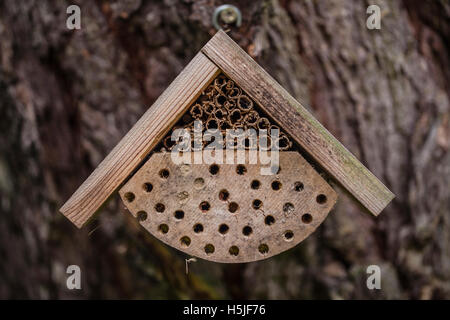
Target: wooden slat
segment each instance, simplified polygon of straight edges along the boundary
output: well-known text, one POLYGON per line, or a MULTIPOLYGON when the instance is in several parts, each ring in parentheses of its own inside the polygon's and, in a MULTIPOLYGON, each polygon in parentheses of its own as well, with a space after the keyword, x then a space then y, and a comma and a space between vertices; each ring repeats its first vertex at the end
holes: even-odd
POLYGON ((198 53, 172 83, 109 154, 63 206, 60 211, 78 227, 83 226, 88 220, 126 179, 141 162, 150 151, 169 130, 173 124, 177 121, 201 92, 219 73, 219 68, 201 53, 198 53))
POLYGON ((202 52, 207 56, 257 102, 259 103, 262 109, 273 117, 276 122, 288 133, 326 170, 358 200, 365 207, 374 215, 378 215, 388 204, 394 198, 394 194, 386 187, 335 138, 298 102, 232 40, 223 31, 219 31, 203 48, 202 52))

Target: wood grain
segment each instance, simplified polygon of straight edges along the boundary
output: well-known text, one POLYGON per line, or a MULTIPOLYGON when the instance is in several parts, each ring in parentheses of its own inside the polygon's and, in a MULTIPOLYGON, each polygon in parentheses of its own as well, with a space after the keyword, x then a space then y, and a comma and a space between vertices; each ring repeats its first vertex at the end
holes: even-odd
POLYGON ((119 191, 122 201, 146 230, 165 243, 192 256, 221 263, 240 263, 261 260, 278 254, 295 246, 315 231, 327 216, 337 200, 337 194, 303 157, 297 152, 280 152, 279 163, 281 169, 277 174, 261 175, 261 168, 270 166, 261 163, 259 158, 250 165, 247 151, 244 160, 238 163, 235 150, 229 165, 224 152, 221 164, 217 164, 219 170, 214 175, 210 171, 210 163, 193 164, 194 152, 189 154, 185 163, 176 164, 172 161, 170 152, 154 153, 150 158, 119 191), (239 164, 244 165, 246 170, 238 173, 237 168, 239 164), (208 210, 202 210, 201 205, 204 201, 209 204, 208 210), (204 252, 208 243, 214 252, 204 252), (259 207, 255 208, 253 203, 256 199, 260 201, 259 207), (258 180, 260 185, 251 187, 254 180, 258 180), (165 175, 159 175, 163 170, 167 170, 165 175), (235 203, 236 210, 230 210, 235 203))
POLYGON ((203 48, 202 52, 207 56, 258 103, 264 111, 271 115, 276 122, 330 174, 366 208, 376 216, 385 208, 394 197, 393 193, 381 182, 362 164, 330 133, 298 102, 232 40, 223 31, 219 31, 203 48))
POLYGON ((169 130, 173 124, 177 121, 201 92, 219 72, 218 67, 202 54, 198 53, 172 83, 100 164, 82 185, 76 191, 66 203, 61 207, 60 211, 79 228, 85 224, 110 196, 126 179, 132 173, 159 141, 169 130))

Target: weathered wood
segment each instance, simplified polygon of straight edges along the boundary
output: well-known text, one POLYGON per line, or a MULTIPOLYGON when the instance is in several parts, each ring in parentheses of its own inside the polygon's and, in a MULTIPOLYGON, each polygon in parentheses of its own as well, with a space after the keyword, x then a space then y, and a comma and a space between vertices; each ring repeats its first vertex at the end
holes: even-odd
MULTIPOLYGON (((215 170, 210 170, 212 164, 194 164, 190 161, 176 165, 171 158, 171 152, 154 153, 151 157, 118 192, 129 210, 149 232, 162 241, 188 254, 208 260, 225 263, 248 262, 264 259, 280 253, 293 247, 310 235, 324 220, 336 202, 337 194, 298 152, 280 152, 280 171, 273 175, 262 175, 260 169, 267 166, 260 163, 259 158, 256 164, 249 164, 247 153, 242 169, 238 170, 236 151, 232 155, 232 164, 218 164, 215 170)), ((222 163, 227 162, 225 152, 222 163)), ((193 152, 188 159, 193 159, 193 152)))
POLYGON ((203 48, 202 52, 207 56, 228 76, 232 79, 256 101, 266 113, 270 114, 277 123, 329 173, 344 187, 366 208, 374 215, 378 215, 390 202, 394 198, 394 194, 363 165, 297 101, 231 39, 223 31, 219 31, 203 48))
POLYGON ((83 226, 87 221, 136 168, 171 127, 182 115, 210 81, 218 75, 220 69, 201 53, 198 53, 172 83, 133 127, 62 207, 60 211, 78 227, 83 226))

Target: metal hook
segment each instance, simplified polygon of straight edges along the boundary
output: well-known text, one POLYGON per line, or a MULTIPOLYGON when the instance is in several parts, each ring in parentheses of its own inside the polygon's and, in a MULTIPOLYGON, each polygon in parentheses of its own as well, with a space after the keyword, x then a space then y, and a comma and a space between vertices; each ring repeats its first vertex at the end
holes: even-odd
POLYGON ((239 28, 242 22, 242 16, 240 11, 236 6, 228 4, 225 4, 220 6, 215 9, 212 21, 214 26, 217 30, 221 30, 221 27, 219 23, 219 18, 220 16, 220 20, 227 24, 235 24, 239 28))

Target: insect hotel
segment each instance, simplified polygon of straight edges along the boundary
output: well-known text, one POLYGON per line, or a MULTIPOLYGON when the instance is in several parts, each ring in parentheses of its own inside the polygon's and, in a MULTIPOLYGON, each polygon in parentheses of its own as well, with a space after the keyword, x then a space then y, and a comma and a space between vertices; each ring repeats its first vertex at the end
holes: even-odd
POLYGON ((293 247, 310 235, 325 219, 337 200, 337 194, 330 185, 330 181, 343 187, 368 211, 377 216, 395 196, 338 141, 299 103, 223 32, 219 31, 200 51, 166 90, 63 206, 60 211, 79 228, 85 225, 114 192, 118 192, 126 207, 147 231, 165 243, 189 255, 212 261, 226 263, 248 262, 268 258, 293 247))

